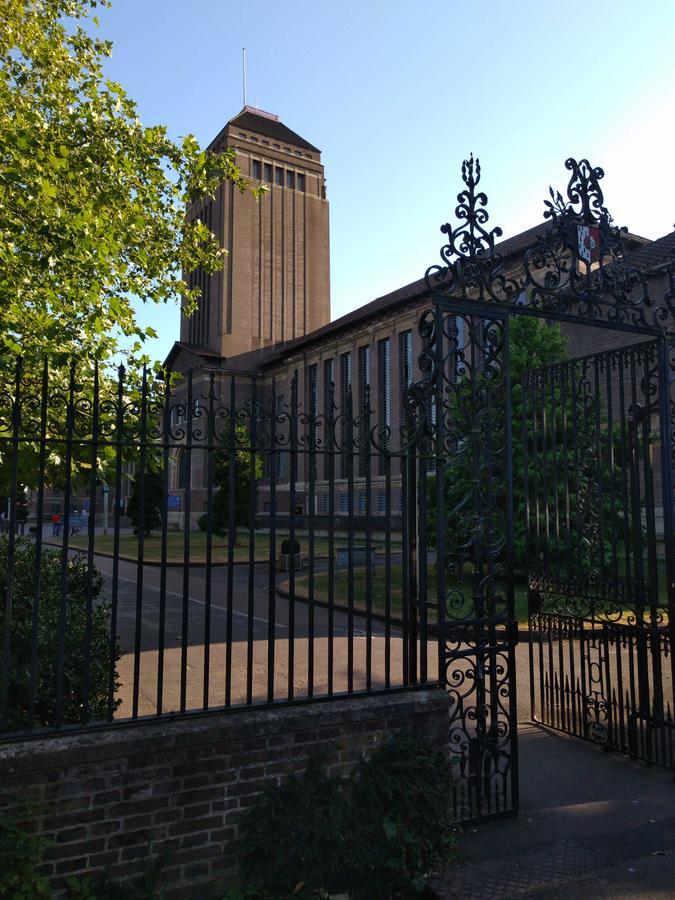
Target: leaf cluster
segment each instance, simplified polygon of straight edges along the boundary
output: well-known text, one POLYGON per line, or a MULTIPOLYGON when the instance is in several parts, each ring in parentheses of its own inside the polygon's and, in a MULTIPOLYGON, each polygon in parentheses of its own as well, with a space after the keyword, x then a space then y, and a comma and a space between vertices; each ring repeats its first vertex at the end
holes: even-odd
MULTIPOLYGON (((95 570, 91 578, 91 617, 88 625, 87 604, 89 577, 86 561, 79 555, 67 560, 66 571, 64 646, 63 722, 79 724, 84 714, 85 670, 89 669, 89 720, 103 720, 108 715, 108 689, 110 665, 120 658, 121 650, 116 646, 111 660, 109 629, 109 606, 100 599, 104 578, 95 570), (89 629, 90 635, 89 650, 87 654, 85 637, 89 629)), ((19 538, 14 547, 9 684, 9 730, 17 730, 28 727, 33 625, 37 566, 36 547, 30 538, 19 538)), ((37 677, 35 687, 35 726, 45 727, 56 723, 56 670, 63 598, 61 587, 62 568, 60 552, 42 546, 37 610, 37 677)), ((0 584, 7 585, 8 539, 4 536, 0 541, 0 584)), ((6 610, 4 600, 0 607, 0 631, 4 630, 6 610)), ((0 665, 4 653, 0 648, 0 665)))
POLYGON ((207 155, 191 134, 176 143, 162 126, 142 126, 136 105, 121 85, 105 77, 104 68, 113 46, 96 34, 98 0, 0 0, 0 120, 0 195, 0 343, 8 352, 34 358, 43 352, 105 358, 116 352, 120 335, 135 353, 155 331, 138 324, 131 299, 133 295, 148 303, 181 302, 189 313, 200 292, 190 288, 184 276, 197 268, 214 273, 223 263, 224 250, 209 228, 197 217, 185 218, 186 202, 214 196, 225 179, 244 192, 249 187, 236 165, 233 151, 207 155))
POLYGON ((350 778, 327 777, 323 758, 313 758, 302 776, 290 775, 286 781, 267 790, 242 820, 240 836, 234 848, 240 863, 242 888, 234 888, 225 895, 228 900, 240 897, 291 898, 321 898, 342 893, 356 900, 415 897, 423 890, 431 870, 454 854, 455 844, 449 808, 453 779, 448 761, 441 750, 410 732, 396 733, 359 766, 350 778))
POLYGON ((11 900, 31 900, 35 898, 52 896, 47 877, 38 871, 46 852, 52 846, 52 841, 37 831, 31 806, 26 804, 18 813, 11 815, 6 811, 0 811, 0 898, 11 900))

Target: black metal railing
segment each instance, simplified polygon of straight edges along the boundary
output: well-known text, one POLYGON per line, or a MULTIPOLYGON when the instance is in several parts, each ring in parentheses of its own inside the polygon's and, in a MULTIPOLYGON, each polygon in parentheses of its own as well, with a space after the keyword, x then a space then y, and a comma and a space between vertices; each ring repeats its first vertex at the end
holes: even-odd
POLYGON ((525 498, 524 507, 529 565, 530 699, 533 720, 660 765, 675 768, 673 627, 672 585, 668 570, 669 462, 662 443, 668 432, 669 381, 660 360, 658 341, 650 340, 571 360, 530 373, 522 380, 524 412, 521 437, 525 463, 525 498))
POLYGON ((426 465, 415 466, 416 447, 399 423, 378 424, 367 388, 362 409, 353 409, 350 390, 337 403, 333 384, 324 384, 311 412, 302 404, 304 373, 295 373, 286 381, 230 371, 199 371, 175 378, 81 365, 52 370, 46 363, 37 374, 18 365, 0 395, 0 474, 5 533, 0 539, 1 584, 0 733, 6 737, 142 719, 401 688, 439 681, 434 588, 414 570, 415 546, 428 541, 415 499, 426 489, 426 465))

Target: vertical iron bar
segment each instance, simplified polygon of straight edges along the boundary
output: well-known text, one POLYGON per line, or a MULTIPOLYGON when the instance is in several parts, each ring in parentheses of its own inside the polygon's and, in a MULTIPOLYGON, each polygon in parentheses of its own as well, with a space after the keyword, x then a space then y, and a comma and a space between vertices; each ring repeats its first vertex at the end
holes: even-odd
MULTIPOLYGON (((46 356, 43 363, 40 393, 40 435, 38 469, 37 527, 35 547, 35 569, 31 632, 31 661, 28 718, 28 729, 32 731, 35 725, 36 690, 38 683, 38 635, 42 578, 43 533, 46 452, 46 442, 49 400, 49 366, 46 356)), ((7 681, 3 674, 3 685, 7 681)))
POLYGON ((180 697, 180 711, 184 712, 186 708, 187 696, 187 672, 189 613, 190 568, 191 493, 192 480, 193 418, 194 407, 193 390, 193 373, 191 369, 188 373, 186 408, 186 441, 183 451, 186 455, 184 499, 183 548, 182 607, 181 636, 180 697))
POLYGON ((317 419, 318 411, 314 406, 313 396, 318 398, 318 365, 315 376, 316 384, 310 387, 309 416, 308 422, 309 430, 309 444, 307 460, 308 472, 308 561, 309 568, 308 577, 308 697, 314 697, 315 610, 315 535, 316 523, 315 519, 316 491, 316 480, 318 463, 317 442, 317 419))
POLYGON ((115 467, 114 498, 115 506, 113 524, 113 549, 112 572, 110 640, 109 650, 108 701, 107 721, 113 721, 116 706, 115 699, 116 678, 117 632, 119 592, 120 532, 121 522, 122 468, 124 444, 124 366, 120 365, 118 371, 116 405, 115 436, 115 467))
POLYGON ((205 583, 203 677, 203 693, 202 704, 205 711, 210 705, 210 663, 212 611, 213 551, 213 512, 215 461, 215 372, 209 372, 209 378, 207 416, 207 429, 206 468, 207 486, 206 509, 206 560, 205 583))
POLYGON ((230 377, 229 440, 228 452, 229 456, 227 510, 227 529, 228 533, 227 550, 227 601, 226 624, 226 661, 225 684, 225 707, 230 706, 231 702, 233 659, 232 661, 233 645, 234 582, 234 550, 237 526, 235 502, 236 497, 237 429, 236 383, 234 373, 230 377))
POLYGON ((254 374, 252 381, 252 393, 250 411, 249 435, 248 440, 250 445, 249 474, 250 485, 249 496, 249 558, 247 612, 247 648, 246 679, 246 702, 249 706, 253 701, 253 666, 255 599, 255 551, 257 496, 258 492, 257 475, 257 449, 258 435, 257 431, 258 413, 257 380, 254 374))
MULTIPOLYGON (((7 730, 9 719, 9 686, 11 667, 12 609, 13 603, 15 571, 14 563, 16 528, 17 483, 21 424, 22 382, 22 360, 18 358, 15 365, 14 394, 12 405, 12 452, 10 472, 10 513, 8 519, 9 528, 7 550, 4 607, 4 624, 2 670, 2 682, 0 690, 0 732, 7 730)), ((60 628, 59 641, 61 672, 63 664, 62 633, 60 628)), ((57 694, 57 704, 62 700, 62 687, 61 694, 57 694)), ((60 705, 57 706, 57 716, 60 720, 60 705)))
POLYGON ((86 724, 90 717, 91 647, 93 623, 93 596, 95 528, 96 514, 97 480, 99 440, 99 374, 98 361, 94 362, 94 386, 92 405, 92 440, 90 450, 90 478, 89 501, 87 565, 86 588, 86 611, 83 662, 83 669, 82 724, 86 724))
POLYGON ((277 402, 276 381, 273 377, 271 389, 270 434, 269 450, 270 468, 270 502, 269 525, 268 608, 267 662, 268 670, 267 700, 270 704, 274 699, 276 628, 276 531, 277 477, 277 435, 276 431, 277 417, 277 402))
POLYGON ((436 538, 435 561, 437 592, 437 625, 438 681, 443 685, 446 679, 445 664, 445 608, 446 586, 446 507, 447 503, 446 492, 446 421, 444 403, 444 384, 445 374, 443 312, 437 305, 434 312, 435 356, 435 367, 433 391, 436 410, 436 538))
POLYGON ((136 581, 136 598, 134 648, 133 683, 132 717, 136 719, 138 715, 140 680, 140 668, 142 625, 144 562, 145 516, 145 480, 147 461, 147 371, 144 365, 142 373, 140 423, 140 462, 139 471, 136 477, 140 486, 138 492, 138 541, 136 581))
MULTIPOLYGON (((519 781, 517 723, 517 677, 515 647, 518 642, 518 625, 515 613, 515 599, 514 523, 513 422, 510 340, 510 320, 508 316, 503 319, 502 328, 502 358, 504 386, 504 442, 506 458, 506 550, 508 641, 508 670, 506 674, 509 697, 509 710, 510 752, 509 769, 511 776, 511 805, 514 810, 519 809, 519 781)), ((493 668, 497 669, 496 653, 493 659, 493 668)), ((495 711, 495 728, 498 714, 495 711)), ((499 702, 496 695, 495 702, 499 702)))
POLYGON ((162 475, 163 479, 160 566, 159 614, 158 623, 158 656, 156 705, 157 715, 161 715, 163 710, 164 667, 167 587, 168 515, 169 473, 170 448, 171 444, 171 381, 172 373, 167 369, 164 373, 164 386, 162 450, 162 475))
POLYGON ((365 446, 361 448, 365 469, 365 505, 366 527, 366 690, 370 691, 372 687, 372 624, 372 574, 371 563, 372 541, 372 513, 371 498, 372 488, 371 465, 370 424, 370 384, 365 385, 364 408, 361 413, 363 417, 362 438, 365 446))
POLYGON ((67 608, 69 588, 68 578, 69 570, 69 550, 72 480, 72 461, 73 449, 75 381, 75 364, 71 362, 69 377, 68 397, 66 415, 66 430, 64 507, 60 581, 60 599, 56 670, 56 694, 55 717, 57 728, 63 724, 64 704, 65 638, 67 623, 67 608))
POLYGON ((334 590, 335 568, 335 452, 336 432, 334 388, 332 380, 325 388, 328 392, 327 413, 327 447, 328 457, 327 461, 328 481, 328 626, 327 692, 330 696, 333 692, 334 672, 334 590))
POLYGON ((348 667, 348 692, 352 692, 354 685, 354 552, 355 533, 354 528, 354 478, 355 450, 354 417, 352 388, 351 383, 348 388, 346 397, 343 396, 343 413, 346 425, 345 440, 343 451, 347 465, 348 531, 348 633, 347 645, 348 667))
POLYGON ((298 374, 296 369, 291 379, 290 386, 290 416, 289 425, 290 431, 289 495, 289 540, 290 560, 288 614, 288 699, 292 701, 294 694, 295 656, 295 567, 297 556, 295 551, 296 531, 296 506, 298 450, 298 374))

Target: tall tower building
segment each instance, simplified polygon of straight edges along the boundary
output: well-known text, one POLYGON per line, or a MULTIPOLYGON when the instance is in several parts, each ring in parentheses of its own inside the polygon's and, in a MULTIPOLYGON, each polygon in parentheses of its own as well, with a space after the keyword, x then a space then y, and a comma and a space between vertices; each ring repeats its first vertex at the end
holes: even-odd
POLYGON ((215 199, 193 203, 187 217, 204 220, 228 252, 222 271, 209 276, 198 270, 189 276, 191 285, 200 285, 202 293, 197 312, 181 321, 181 341, 226 358, 298 338, 330 322, 329 247, 329 211, 320 151, 281 122, 278 116, 247 105, 220 132, 208 148, 212 153, 234 147, 238 167, 253 182, 268 185, 269 191, 258 203, 249 192, 242 194, 229 182, 222 185, 215 199))

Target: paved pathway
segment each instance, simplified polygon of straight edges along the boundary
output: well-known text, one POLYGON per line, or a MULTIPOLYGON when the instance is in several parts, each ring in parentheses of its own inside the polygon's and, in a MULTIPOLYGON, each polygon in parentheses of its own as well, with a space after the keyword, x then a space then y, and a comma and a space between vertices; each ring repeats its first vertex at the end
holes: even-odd
MULTIPOLYGON (((521 816, 471 829, 461 837, 465 863, 446 872, 434 887, 438 897, 471 900, 517 897, 558 898, 675 898, 675 787, 670 773, 601 751, 598 747, 524 723, 520 728, 521 816)), ((266 700, 270 670, 267 649, 270 613, 269 570, 266 565, 255 566, 253 581, 252 654, 248 657, 246 640, 249 628, 248 567, 239 565, 232 569, 232 651, 229 663, 225 639, 228 605, 228 569, 213 569, 212 592, 209 705, 223 704, 227 667, 231 667, 231 703, 244 703, 248 689, 254 702, 266 700)), ((309 658, 307 603, 294 603, 295 642, 289 642, 290 602, 275 596, 273 632, 275 636, 274 695, 276 699, 307 694, 309 658), (292 677, 288 665, 291 646, 295 655, 292 677)), ((154 714, 157 708, 158 636, 160 570, 150 566, 143 569, 140 676, 137 684, 139 714, 154 714)), ((206 570, 193 567, 186 590, 188 617, 186 708, 198 708, 204 703, 204 630, 206 595, 206 570)), ((167 572, 163 711, 180 708, 181 641, 184 588, 182 568, 171 568, 167 572)), ((122 704, 118 716, 132 713, 137 565, 122 561, 119 572, 119 634, 125 654, 120 663, 122 704)), ((327 692, 327 612, 315 609, 314 676, 316 695, 327 692)), ((335 691, 347 688, 347 616, 336 612, 333 648, 335 691)), ((515 651, 519 722, 530 720, 528 649, 524 642, 515 651)), ((355 616, 354 689, 366 686, 366 622, 362 616, 355 616)), ((384 626, 373 621, 371 676, 373 686, 383 684, 385 668, 384 626)), ((390 646, 393 683, 400 681, 402 642, 393 628, 390 646)), ((106 593, 110 593, 112 560, 97 556, 97 565, 105 576, 106 593)), ((429 645, 430 673, 436 661, 436 645, 429 645)))
POLYGON ((597 746, 525 723, 519 728, 520 746, 521 811, 518 818, 504 819, 467 830, 460 839, 465 862, 445 872, 434 885, 435 895, 443 900, 487 900, 525 897, 567 900, 617 900, 621 898, 675 898, 675 785, 670 772, 600 750, 597 746))

